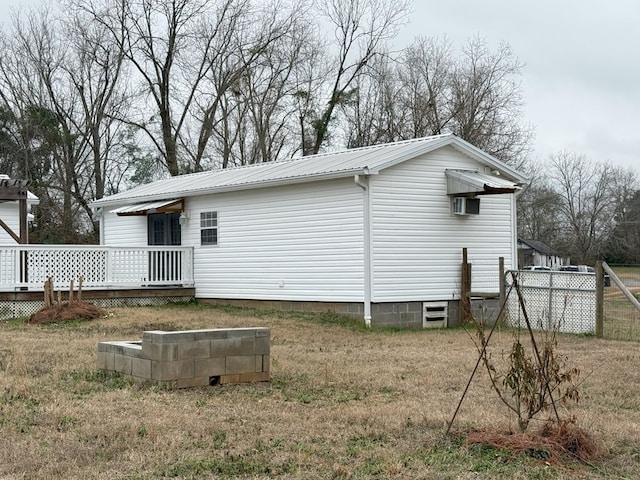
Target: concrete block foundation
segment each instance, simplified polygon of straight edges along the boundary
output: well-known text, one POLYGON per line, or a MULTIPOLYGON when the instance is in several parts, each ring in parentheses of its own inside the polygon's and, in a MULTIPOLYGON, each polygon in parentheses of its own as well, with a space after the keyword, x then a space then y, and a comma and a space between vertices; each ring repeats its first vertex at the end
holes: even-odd
POLYGON ((144 331, 142 341, 120 341, 102 342, 98 343, 97 364, 99 369, 107 371, 116 371, 128 377, 141 381, 148 381, 172 388, 184 388, 220 384, 261 382, 270 381, 270 333, 269 328, 252 328, 218 329, 167 332, 163 331, 144 331))

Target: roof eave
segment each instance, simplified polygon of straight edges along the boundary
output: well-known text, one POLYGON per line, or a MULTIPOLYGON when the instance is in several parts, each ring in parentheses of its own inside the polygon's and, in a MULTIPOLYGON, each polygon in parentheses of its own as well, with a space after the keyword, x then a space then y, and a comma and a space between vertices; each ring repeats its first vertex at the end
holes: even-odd
POLYGON ((355 175, 364 175, 377 174, 377 171, 372 171, 367 167, 352 169, 343 171, 302 176, 255 182, 249 182, 241 184, 193 190, 173 191, 147 195, 123 197, 115 199, 104 199, 95 200, 89 203, 90 208, 94 209, 127 203, 138 203, 149 202, 166 199, 170 197, 174 198, 181 197, 185 198, 202 195, 223 193, 246 190, 306 183, 311 180, 315 180, 319 181, 351 177, 355 175))
POLYGON ((452 137, 451 141, 449 142, 454 148, 475 158, 482 163, 489 167, 500 171, 501 175, 505 176, 512 181, 523 186, 528 184, 530 179, 527 176, 503 162, 466 141, 458 137, 452 137))

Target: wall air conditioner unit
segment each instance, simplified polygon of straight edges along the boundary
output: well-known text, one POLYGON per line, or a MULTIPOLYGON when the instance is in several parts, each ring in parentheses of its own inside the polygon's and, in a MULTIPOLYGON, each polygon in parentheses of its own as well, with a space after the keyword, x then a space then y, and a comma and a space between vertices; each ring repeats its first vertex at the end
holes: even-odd
POLYGON ((460 197, 453 197, 453 213, 457 215, 478 215, 480 210, 480 198, 460 197))
POLYGON ((423 328, 442 328, 447 327, 448 319, 448 302, 423 302, 423 328))

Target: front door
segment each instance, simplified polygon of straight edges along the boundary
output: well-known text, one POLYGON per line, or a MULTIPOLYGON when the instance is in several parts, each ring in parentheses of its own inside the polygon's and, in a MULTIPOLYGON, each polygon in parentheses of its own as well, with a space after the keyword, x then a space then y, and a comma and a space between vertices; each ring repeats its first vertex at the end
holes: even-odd
POLYGON ((181 228, 179 220, 180 212, 173 212, 171 213, 156 213, 147 215, 148 221, 148 245, 181 245, 181 228))
MULTIPOLYGON (((179 221, 180 217, 180 212, 174 212, 170 213, 156 213, 147 215, 148 221, 148 245, 152 246, 171 245, 181 245, 181 226, 179 221)), ((174 251, 156 251, 154 250, 149 252, 149 279, 153 282, 168 282, 179 281, 181 277, 181 256, 180 252, 174 251)))

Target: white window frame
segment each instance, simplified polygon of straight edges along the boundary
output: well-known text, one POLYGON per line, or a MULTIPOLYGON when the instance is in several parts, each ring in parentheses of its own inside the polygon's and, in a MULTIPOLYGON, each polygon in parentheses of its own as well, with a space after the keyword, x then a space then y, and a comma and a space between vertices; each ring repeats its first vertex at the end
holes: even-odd
POLYGON ((219 245, 218 211, 206 211, 200 213, 200 242, 201 246, 215 246, 219 245), (215 232, 215 242, 205 241, 203 235, 210 232, 215 232))

